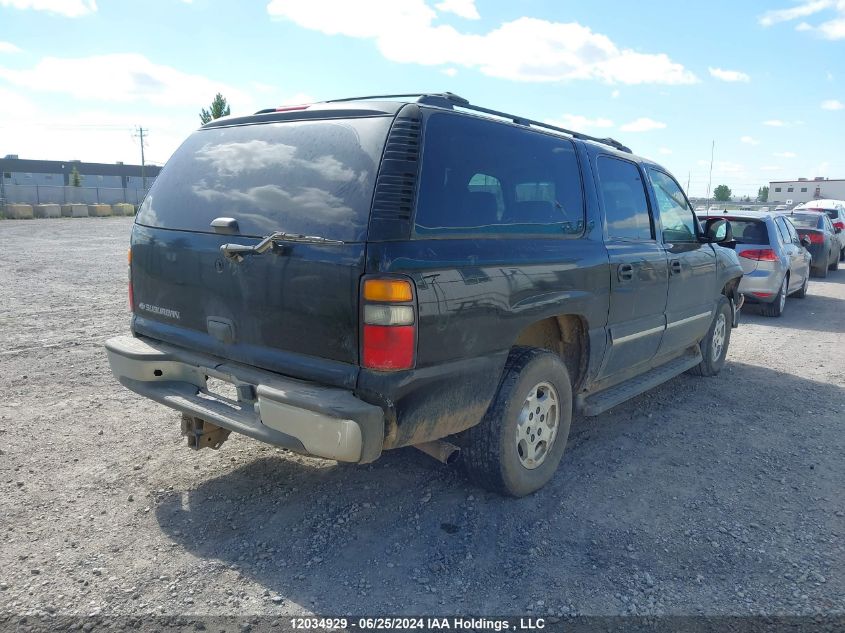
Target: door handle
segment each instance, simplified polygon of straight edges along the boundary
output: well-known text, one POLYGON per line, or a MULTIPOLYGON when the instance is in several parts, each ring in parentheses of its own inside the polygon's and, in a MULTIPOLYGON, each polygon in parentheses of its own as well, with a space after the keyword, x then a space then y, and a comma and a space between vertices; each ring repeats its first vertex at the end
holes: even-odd
POLYGON ((670 263, 670 270, 671 274, 676 275, 681 274, 682 270, 681 260, 672 260, 670 263))
POLYGON ((620 282, 624 282, 633 280, 634 268, 632 264, 619 264, 617 271, 618 278, 620 282))

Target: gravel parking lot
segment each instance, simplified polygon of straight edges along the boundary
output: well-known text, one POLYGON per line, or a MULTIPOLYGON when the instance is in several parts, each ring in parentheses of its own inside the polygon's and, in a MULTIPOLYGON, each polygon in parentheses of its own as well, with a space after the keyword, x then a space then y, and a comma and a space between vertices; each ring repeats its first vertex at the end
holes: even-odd
POLYGON ((749 307, 733 336, 726 369, 717 378, 680 377, 597 418, 575 420, 561 470, 551 484, 528 499, 503 499, 473 487, 457 472, 412 449, 391 452, 368 468, 303 458, 235 435, 218 451, 189 452, 179 434, 179 415, 124 390, 111 376, 101 343, 128 330, 126 251, 132 218, 0 221, 0 531, 0 614, 386 614, 695 614, 724 615, 845 614, 845 270, 812 282, 806 300, 790 299, 782 319, 765 318, 749 307))

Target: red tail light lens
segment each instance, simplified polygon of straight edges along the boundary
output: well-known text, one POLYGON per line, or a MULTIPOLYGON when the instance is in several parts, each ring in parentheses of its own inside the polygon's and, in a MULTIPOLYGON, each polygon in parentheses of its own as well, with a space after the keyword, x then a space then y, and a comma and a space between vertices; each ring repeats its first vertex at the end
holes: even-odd
POLYGON ((820 244, 824 242, 824 238, 823 234, 819 233, 811 232, 807 232, 801 236, 806 237, 811 241, 809 242, 816 244, 820 244))
POLYGON ((845 222, 839 221, 835 222, 833 222, 833 226, 835 229, 839 229, 845 231, 845 222))
POLYGON ((365 324, 363 328, 363 365, 368 368, 387 371, 413 368, 414 363, 415 333, 415 326, 382 326, 365 324))
POLYGON ((361 285, 362 317, 361 363, 363 367, 380 371, 395 371, 413 368, 415 364, 416 337, 416 320, 415 297, 412 283, 409 279, 393 278, 368 278, 361 285))
POLYGON ((739 253, 739 256, 747 259, 761 261, 776 261, 779 259, 773 249, 748 249, 750 250, 745 250, 739 253))

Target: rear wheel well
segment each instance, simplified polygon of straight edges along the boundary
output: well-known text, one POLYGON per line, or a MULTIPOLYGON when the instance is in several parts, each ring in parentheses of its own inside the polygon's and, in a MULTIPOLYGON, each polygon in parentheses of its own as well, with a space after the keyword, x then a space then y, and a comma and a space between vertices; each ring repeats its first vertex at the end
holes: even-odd
POLYGON ((582 317, 575 315, 559 315, 537 321, 524 328, 519 334, 512 346, 526 346, 549 350, 559 356, 566 366, 574 391, 580 385, 586 373, 588 354, 587 324, 582 317))

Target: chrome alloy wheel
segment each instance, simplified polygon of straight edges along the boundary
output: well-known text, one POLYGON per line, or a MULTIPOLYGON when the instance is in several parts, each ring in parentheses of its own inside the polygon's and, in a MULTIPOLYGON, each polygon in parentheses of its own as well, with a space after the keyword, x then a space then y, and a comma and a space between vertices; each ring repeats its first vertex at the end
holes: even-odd
POLYGON ((517 452, 520 462, 525 469, 534 469, 538 467, 544 462, 552 447, 558 431, 560 418, 560 410, 558 394, 553 386, 547 382, 541 382, 533 387, 526 398, 520 412, 517 424, 515 437, 517 452))
POLYGON ((724 313, 719 312, 714 328, 712 339, 712 361, 715 362, 719 361, 723 352, 726 333, 727 322, 724 313))

